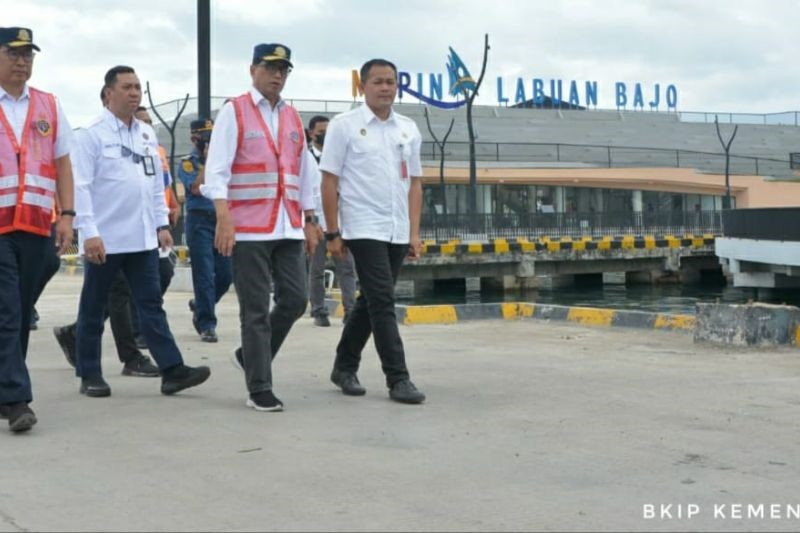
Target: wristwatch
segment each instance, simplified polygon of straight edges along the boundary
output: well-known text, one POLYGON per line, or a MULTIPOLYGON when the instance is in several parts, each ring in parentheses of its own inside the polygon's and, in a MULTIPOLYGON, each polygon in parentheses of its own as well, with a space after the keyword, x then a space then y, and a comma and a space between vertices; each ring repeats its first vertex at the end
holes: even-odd
POLYGON ((63 216, 70 216, 74 217, 76 216, 76 212, 74 210, 64 209, 65 210, 61 210, 60 215, 63 216))
POLYGON ((311 223, 318 224, 319 220, 319 218, 315 215, 306 215, 305 218, 305 223, 311 223))
POLYGON ((325 235, 325 240, 329 242, 341 237, 341 234, 339 230, 337 230, 333 232, 326 232, 325 235))
POLYGON ((168 225, 163 225, 165 226, 160 226, 157 228, 157 232, 159 232, 163 230, 170 230, 170 226, 168 225))

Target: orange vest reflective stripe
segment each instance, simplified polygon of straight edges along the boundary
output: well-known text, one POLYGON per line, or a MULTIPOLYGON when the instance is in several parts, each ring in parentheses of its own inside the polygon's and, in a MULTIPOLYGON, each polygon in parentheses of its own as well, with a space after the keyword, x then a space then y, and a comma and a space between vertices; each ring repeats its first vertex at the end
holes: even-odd
POLYGON ((233 162, 228 195, 229 210, 237 233, 270 233, 274 230, 281 203, 288 214, 291 226, 297 228, 302 227, 302 211, 300 201, 300 164, 305 146, 304 130, 298 112, 292 107, 283 103, 279 109, 279 123, 277 141, 273 138, 250 94, 246 93, 232 100, 236 116, 238 132, 237 151, 233 162))
POLYGON ((0 234, 20 230, 49 237, 56 189, 55 145, 57 133, 57 109, 54 97, 50 94, 29 87, 29 105, 20 141, 16 136, 0 106, 0 234))

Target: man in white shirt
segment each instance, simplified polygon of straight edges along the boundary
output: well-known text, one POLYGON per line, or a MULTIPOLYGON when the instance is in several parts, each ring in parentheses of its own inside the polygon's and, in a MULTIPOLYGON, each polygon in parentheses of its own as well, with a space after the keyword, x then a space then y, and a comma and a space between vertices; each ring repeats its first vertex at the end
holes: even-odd
POLYGON ((53 209, 56 195, 62 211, 55 229, 55 245, 60 256, 72 242, 73 196, 73 180, 70 161, 72 135, 69 123, 54 96, 28 85, 38 47, 33 43, 31 30, 18 27, 0 27, 0 417, 8 419, 10 431, 19 432, 30 430, 38 420, 28 404, 33 400, 30 378, 25 361, 28 346, 30 323, 34 297, 41 280, 46 257, 53 253, 49 250, 53 209))
MULTIPOLYGON (((309 259, 309 299, 311 307, 311 315, 316 326, 325 327, 330 327, 329 312, 325 304, 325 266, 327 255, 326 246, 318 246, 314 254, 309 259)), ((349 314, 355 303, 356 280, 354 262, 351 254, 346 254, 344 258, 334 257, 335 273, 338 278, 344 310, 344 323, 349 318, 349 314)), ((319 114, 310 119, 308 129, 310 139, 309 148, 318 164, 321 158, 325 134, 330 119, 319 114)), ((322 202, 321 189, 318 185, 315 189, 315 214, 322 230, 326 231, 322 202)))
POLYGON ((84 251, 86 262, 78 316, 76 373, 81 379, 80 392, 92 397, 110 396, 111 389, 102 376, 100 351, 105 307, 109 290, 119 270, 124 272, 140 313, 142 332, 162 374, 161 393, 170 395, 203 382, 210 376, 210 368, 203 366, 195 368, 186 365, 170 331, 163 308, 158 267, 158 247, 165 249, 172 246, 156 135, 152 128, 133 116, 141 101, 142 94, 140 81, 131 67, 117 65, 105 74, 106 107, 98 118, 87 128, 78 132, 74 165, 76 170, 76 227, 79 232, 79 248, 84 251))
POLYGON ((250 72, 253 84, 247 92, 227 102, 218 113, 209 145, 201 194, 214 201, 216 215, 215 246, 222 255, 233 257, 234 283, 240 307, 242 348, 236 352, 237 363, 243 368, 249 395, 245 404, 259 411, 281 411, 284 405, 273 393, 271 363, 293 324, 304 312, 307 304, 306 261, 303 251, 305 238, 306 253, 312 254, 320 235, 319 227, 314 222, 314 186, 317 171, 313 157, 306 148, 304 129, 298 113, 280 97, 292 67, 290 49, 284 45, 272 43, 255 45, 250 72), (274 285, 275 306, 270 313, 270 294, 272 281, 274 285))
POLYGON ((353 254, 361 288, 361 293, 345 326, 339 343, 331 379, 347 395, 364 395, 365 391, 357 376, 362 351, 371 334, 381 361, 391 400, 418 405, 426 399, 410 380, 396 318, 394 287, 405 255, 416 258, 421 248, 419 229, 422 197, 420 152, 421 136, 414 121, 394 112, 392 107, 397 91, 397 71, 394 63, 381 59, 373 59, 362 65, 360 85, 365 97, 365 104, 333 118, 327 130, 320 168, 323 174, 322 195, 327 231, 325 235, 328 250, 337 258, 349 252, 353 254))

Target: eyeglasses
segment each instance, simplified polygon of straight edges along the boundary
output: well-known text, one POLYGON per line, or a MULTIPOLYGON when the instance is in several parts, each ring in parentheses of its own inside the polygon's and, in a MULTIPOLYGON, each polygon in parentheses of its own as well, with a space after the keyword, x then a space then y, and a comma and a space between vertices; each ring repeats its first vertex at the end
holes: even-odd
POLYGON ((279 73, 283 76, 287 76, 293 69, 286 64, 281 62, 262 62, 261 65, 263 68, 272 74, 276 74, 279 73))
POLYGON ((32 63, 35 54, 32 49, 28 49, 24 51, 17 50, 12 48, 4 48, 4 51, 11 61, 15 62, 21 59, 26 63, 32 63))
POLYGON ((132 157, 133 163, 138 164, 144 160, 144 156, 138 154, 132 151, 131 149, 124 145, 121 145, 121 157, 132 157))

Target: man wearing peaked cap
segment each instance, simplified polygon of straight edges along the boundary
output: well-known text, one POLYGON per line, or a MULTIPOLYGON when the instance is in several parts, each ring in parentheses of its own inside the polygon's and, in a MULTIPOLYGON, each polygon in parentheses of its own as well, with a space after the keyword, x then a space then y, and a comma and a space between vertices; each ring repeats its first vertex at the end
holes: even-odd
POLYGON ((198 119, 190 122, 191 140, 194 147, 191 154, 182 159, 178 175, 186 190, 186 217, 185 234, 191 257, 192 280, 194 297, 189 303, 193 325, 203 342, 217 342, 215 306, 228 290, 232 281, 232 273, 231 258, 221 255, 214 247, 215 230, 217 221, 213 202, 201 195, 199 189, 204 181, 204 169, 213 123, 210 119, 198 119))
POLYGON ((72 138, 71 128, 54 96, 29 86, 36 50, 31 29, 17 27, 0 27, 0 167, 3 175, 0 179, 0 273, 0 364, 0 417, 8 419, 9 428, 16 432, 28 430, 38 421, 28 404, 32 401, 31 383, 25 361, 29 336, 29 326, 34 296, 42 278, 44 263, 40 258, 49 256, 48 246, 57 246, 59 255, 65 251, 73 236, 73 181, 70 157, 72 138), (61 211, 55 226, 55 244, 51 238, 51 224, 57 196, 61 211))
POLYGON ((259 411, 281 411, 284 404, 273 394, 272 361, 295 321, 304 313, 308 299, 305 251, 312 254, 321 235, 314 213, 314 190, 317 179, 315 162, 305 143, 305 132, 298 112, 280 97, 292 67, 290 49, 280 43, 255 45, 250 68, 252 88, 225 104, 218 114, 211 138, 205 170, 205 183, 201 188, 203 195, 214 201, 217 219, 215 245, 222 255, 233 257, 234 283, 240 307, 242 348, 236 351, 236 360, 243 368, 249 395, 245 404, 259 411), (275 305, 270 313, 270 292, 275 294, 275 305))

